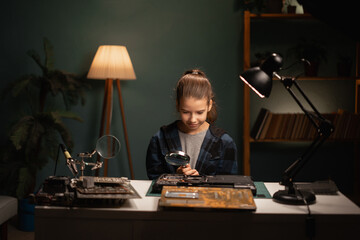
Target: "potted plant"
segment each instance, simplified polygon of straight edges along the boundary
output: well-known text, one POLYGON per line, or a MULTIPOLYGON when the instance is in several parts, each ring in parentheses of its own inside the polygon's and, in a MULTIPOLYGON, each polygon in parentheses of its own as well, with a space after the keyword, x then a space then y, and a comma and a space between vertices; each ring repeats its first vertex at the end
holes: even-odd
POLYGON ((272 52, 266 51, 264 52, 256 52, 254 55, 256 59, 257 60, 252 61, 250 65, 252 66, 250 67, 254 67, 259 66, 272 54, 272 52))
POLYGON ((282 12, 283 4, 283 0, 267 0, 265 10, 268 13, 280 13, 282 12))
POLYGON ((289 53, 293 55, 299 60, 305 60, 304 63, 304 71, 306 76, 317 76, 318 74, 319 65, 323 62, 327 62, 327 53, 326 49, 323 44, 318 41, 314 39, 311 40, 302 38, 299 41, 295 46, 289 49, 289 53))
POLYGON ((240 8, 244 10, 244 11, 248 11, 259 14, 262 13, 262 12, 264 8, 264 0, 240 0, 238 3, 238 8, 240 8))
POLYGON ((338 54, 337 61, 337 75, 340 77, 350 77, 351 75, 352 62, 352 58, 343 54, 338 54))
POLYGON ((53 53, 53 47, 49 40, 44 37, 43 42, 45 57, 44 63, 34 49, 27 52, 41 70, 41 75, 29 74, 23 76, 6 87, 2 96, 3 98, 11 92, 14 98, 20 99, 21 109, 21 114, 18 119, 9 129, 9 136, 7 142, 2 148, 0 162, 0 183, 1 193, 16 196, 20 199, 27 197, 29 194, 34 192, 36 176, 37 172, 48 163, 49 159, 56 159, 59 144, 62 140, 70 149, 73 145, 71 134, 64 123, 62 119, 73 119, 79 121, 83 120, 74 113, 70 111, 70 107, 81 101, 81 105, 85 103, 84 93, 88 86, 84 81, 85 77, 80 77, 54 68, 53 53))

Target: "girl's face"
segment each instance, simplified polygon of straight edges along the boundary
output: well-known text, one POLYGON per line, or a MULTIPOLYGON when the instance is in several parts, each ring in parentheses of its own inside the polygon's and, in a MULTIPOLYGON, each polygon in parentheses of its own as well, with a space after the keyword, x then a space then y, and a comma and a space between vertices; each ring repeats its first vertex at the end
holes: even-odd
POLYGON ((178 110, 180 114, 183 129, 188 133, 193 134, 198 133, 206 129, 207 129, 208 125, 206 121, 207 114, 211 109, 212 105, 212 101, 208 102, 206 98, 201 99, 197 99, 192 97, 181 97, 178 107, 178 110))

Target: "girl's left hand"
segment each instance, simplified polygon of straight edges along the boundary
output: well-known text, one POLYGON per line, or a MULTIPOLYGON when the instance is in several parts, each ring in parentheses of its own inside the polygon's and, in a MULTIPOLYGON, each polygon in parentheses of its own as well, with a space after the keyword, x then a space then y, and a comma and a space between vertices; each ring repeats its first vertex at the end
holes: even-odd
POLYGON ((190 164, 185 165, 187 166, 180 166, 177 170, 176 172, 179 174, 190 175, 199 175, 198 171, 196 169, 192 169, 190 166, 190 164))

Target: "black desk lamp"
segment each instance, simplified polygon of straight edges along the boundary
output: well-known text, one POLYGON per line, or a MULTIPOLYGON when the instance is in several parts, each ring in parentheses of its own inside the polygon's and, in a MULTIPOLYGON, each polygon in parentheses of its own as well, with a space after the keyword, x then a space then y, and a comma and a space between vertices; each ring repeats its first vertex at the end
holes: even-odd
POLYGON ((316 138, 304 153, 284 171, 280 184, 285 186, 285 190, 280 190, 273 194, 273 199, 276 201, 281 203, 297 205, 310 204, 315 202, 316 198, 313 193, 301 190, 297 190, 294 186, 293 181, 294 178, 316 151, 330 135, 334 131, 334 127, 331 122, 323 117, 307 97, 293 77, 283 77, 277 74, 281 67, 283 60, 281 56, 275 53, 266 59, 260 67, 254 67, 249 69, 240 75, 240 79, 244 82, 262 98, 269 97, 272 87, 272 78, 275 77, 279 79, 287 90, 297 103, 316 129, 318 134, 316 138), (294 86, 297 88, 301 95, 310 106, 312 108, 313 112, 306 110, 290 87, 294 86))

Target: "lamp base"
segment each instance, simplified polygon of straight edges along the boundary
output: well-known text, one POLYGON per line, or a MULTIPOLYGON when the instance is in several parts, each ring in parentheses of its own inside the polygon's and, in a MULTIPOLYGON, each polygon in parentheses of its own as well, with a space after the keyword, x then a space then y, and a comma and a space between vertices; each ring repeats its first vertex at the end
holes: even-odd
POLYGON ((285 204, 294 205, 302 205, 311 204, 315 203, 316 199, 315 194, 312 193, 307 191, 301 191, 301 194, 296 192, 291 192, 287 189, 285 190, 280 190, 274 193, 273 197, 274 201, 285 204))

